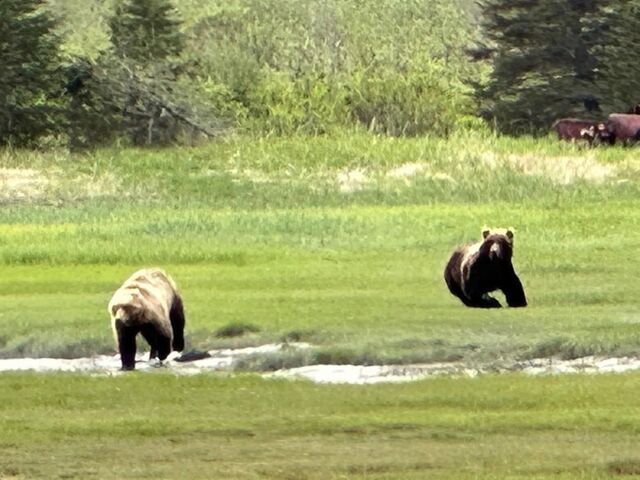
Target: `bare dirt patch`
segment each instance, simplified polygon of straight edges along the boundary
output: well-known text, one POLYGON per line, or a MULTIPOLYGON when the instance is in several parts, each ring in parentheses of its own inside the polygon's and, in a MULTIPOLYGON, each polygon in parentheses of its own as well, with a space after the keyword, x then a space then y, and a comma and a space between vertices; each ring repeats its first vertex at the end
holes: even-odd
POLYGON ((591 183, 600 184, 616 175, 616 169, 612 166, 599 163, 592 155, 587 155, 580 157, 561 156, 559 157, 547 157, 528 154, 526 155, 509 155, 506 160, 513 166, 522 171, 525 175, 542 176, 550 179, 555 183, 563 185, 568 185, 580 181, 585 181, 591 183))
POLYGON ((70 201, 117 195, 121 197, 129 193, 123 191, 122 182, 113 174, 92 175, 82 174, 70 177, 60 170, 50 170, 44 171, 26 168, 0 168, 0 203, 27 203, 43 201, 70 201))
POLYGON ((530 154, 499 156, 492 152, 484 152, 481 156, 481 161, 488 167, 496 169, 505 166, 512 168, 526 175, 544 177, 557 184, 566 185, 581 181, 597 184, 601 184, 617 176, 617 169, 613 166, 599 163, 592 154, 588 154, 580 156, 553 156, 530 154))
POLYGON ((0 168, 0 199, 7 201, 22 201, 42 198, 45 195, 50 183, 49 179, 40 171, 33 169, 7 168, 0 168))
POLYGON ((359 169, 347 170, 349 169, 341 170, 337 175, 337 179, 340 191, 344 193, 350 193, 363 190, 370 181, 366 174, 365 169, 359 169))
POLYGON ((410 184, 412 179, 419 178, 432 179, 437 181, 450 182, 455 182, 454 178, 447 173, 441 172, 436 172, 432 171, 431 166, 425 163, 413 162, 405 163, 387 171, 385 177, 388 179, 404 181, 408 186, 410 184))
POLYGON ((388 171, 386 174, 387 177, 399 179, 405 179, 413 177, 428 172, 430 169, 429 165, 423 163, 409 162, 401 165, 388 171))

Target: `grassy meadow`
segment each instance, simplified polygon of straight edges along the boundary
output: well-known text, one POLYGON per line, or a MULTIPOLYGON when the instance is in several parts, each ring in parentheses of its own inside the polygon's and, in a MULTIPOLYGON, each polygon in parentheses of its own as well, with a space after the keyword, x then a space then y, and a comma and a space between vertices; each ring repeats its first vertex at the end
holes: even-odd
POLYGON ((174 479, 230 478, 235 479, 422 479, 426 478, 469 479, 581 479, 638 478, 640 471, 638 451, 640 377, 635 375, 528 378, 513 374, 469 379, 445 378, 405 384, 369 386, 319 386, 304 382, 265 380, 248 374, 232 378, 204 375, 185 377, 134 373, 117 377, 96 377, 77 375, 0 375, 0 428, 0 478, 17 479, 37 478, 128 479, 151 478, 174 479))
MULTIPOLYGON (((318 363, 400 363, 452 361, 489 365, 527 358, 638 354, 640 306, 635 282, 640 241, 640 161, 634 148, 587 149, 546 139, 512 139, 469 133, 443 139, 378 137, 364 132, 323 137, 231 138, 199 147, 161 150, 108 149, 86 154, 4 150, 0 155, 0 357, 77 356, 114 352, 106 306, 112 292, 135 268, 157 265, 169 270, 182 290, 187 314, 187 345, 193 348, 254 345, 272 341, 308 341, 315 346, 310 352, 253 357, 234 366, 239 372, 318 363), (515 228, 514 262, 529 299, 528 309, 469 310, 447 292, 441 273, 451 251, 459 243, 478 239, 483 225, 515 228), (232 326, 249 327, 246 335, 226 337, 220 333, 232 326)), ((261 379, 250 374, 179 377, 166 373, 116 376, 2 374, 0 382, 0 478, 387 478, 604 478, 640 476, 637 442, 640 425, 635 400, 640 392, 639 375, 527 378, 516 375, 439 379, 403 385, 329 386, 261 379)))
MULTIPOLYGON (((472 135, 446 140, 385 138, 364 134, 346 136, 281 139, 235 139, 190 149, 158 150, 106 150, 84 155, 5 151, 1 158, 4 180, 0 249, 2 308, 0 315, 0 354, 4 356, 75 356, 114 351, 105 305, 114 289, 136 268, 159 264, 173 274, 184 295, 188 318, 188 343, 196 349, 284 340, 308 340, 318 348, 300 358, 264 358, 267 367, 318 362, 359 363, 463 360, 485 362, 550 355, 625 354, 637 352, 638 299, 633 281, 637 267, 632 259, 640 246, 638 203, 640 163, 631 149, 586 150, 546 140, 512 140, 472 135), (441 274, 454 245, 478 239, 482 226, 512 226, 516 231, 514 260, 531 304, 523 310, 482 311, 466 309, 448 293, 441 274), (233 325, 253 327, 254 332, 239 338, 220 338, 216 333, 233 325)), ((242 368, 264 368, 259 360, 242 368)))

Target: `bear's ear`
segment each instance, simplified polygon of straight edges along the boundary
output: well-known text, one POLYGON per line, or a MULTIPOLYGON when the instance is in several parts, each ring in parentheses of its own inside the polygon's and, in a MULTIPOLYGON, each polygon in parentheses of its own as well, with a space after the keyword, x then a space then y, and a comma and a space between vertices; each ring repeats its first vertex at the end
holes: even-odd
POLYGON ((511 241, 512 241, 514 236, 513 230, 514 229, 510 228, 508 230, 507 228, 506 234, 507 238, 511 241))
POLYGON ((488 227, 484 227, 482 233, 482 234, 483 239, 486 239, 490 234, 490 229, 488 227))

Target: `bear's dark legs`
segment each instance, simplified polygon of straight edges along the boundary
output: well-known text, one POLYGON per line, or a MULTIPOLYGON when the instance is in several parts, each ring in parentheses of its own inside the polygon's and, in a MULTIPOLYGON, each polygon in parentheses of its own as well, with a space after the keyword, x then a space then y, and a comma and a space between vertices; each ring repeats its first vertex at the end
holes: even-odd
POLYGON ((151 325, 145 325, 141 330, 142 335, 150 346, 150 351, 149 360, 156 358, 157 354, 157 344, 156 333, 155 328, 151 325))
POLYGON ((448 287, 451 293, 459 298, 463 304, 469 307, 482 308, 501 308, 501 305, 498 300, 485 294, 471 298, 467 297, 460 286, 453 281, 448 281, 450 280, 446 277, 448 287))
POLYGON ((127 326, 121 321, 117 319, 116 324, 116 329, 118 337, 118 345, 121 358, 122 370, 135 370, 136 339, 136 336, 139 330, 135 327, 127 326))
POLYGON ((451 279, 449 278, 445 275, 445 279, 450 292, 451 293, 455 296, 459 298, 466 306, 467 304, 467 300, 460 286, 451 279))
POLYGON ((172 342, 171 341, 171 337, 162 334, 156 331, 156 347, 158 355, 158 359, 163 362, 168 356, 172 350, 171 346, 172 342))
POLYGON ((184 350, 184 336, 185 318, 183 304, 180 296, 176 294, 173 300, 170 311, 170 317, 173 333, 172 349, 176 351, 180 351, 184 350))
POLYGON ((171 351, 171 339, 169 336, 162 334, 153 324, 147 324, 141 328, 141 333, 150 346, 150 354, 149 359, 151 360, 157 357, 161 361, 165 360, 171 351))
POLYGON ((486 294, 481 295, 468 300, 469 303, 465 303, 467 306, 479 308, 501 308, 502 306, 498 300, 486 294))
POLYGON ((464 297, 463 301, 468 307, 483 308, 501 308, 502 306, 498 300, 488 295, 487 290, 483 288, 482 284, 476 278, 474 282, 469 281, 464 290, 463 288, 464 297))
POLYGON ((480 307, 483 300, 479 299, 471 299, 469 298, 465 295, 464 294, 460 288, 459 293, 457 293, 452 291, 452 293, 458 297, 466 307, 480 307))
POLYGON ((528 305, 522 284, 520 280, 513 270, 512 270, 504 283, 502 290, 505 295, 507 303, 511 307, 525 307, 528 305))

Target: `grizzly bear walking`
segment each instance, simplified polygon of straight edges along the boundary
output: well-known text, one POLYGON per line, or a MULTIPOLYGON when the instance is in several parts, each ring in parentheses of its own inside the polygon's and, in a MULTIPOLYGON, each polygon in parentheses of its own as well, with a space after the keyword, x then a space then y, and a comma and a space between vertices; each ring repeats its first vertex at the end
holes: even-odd
POLYGON ((182 300, 172 279, 162 269, 144 269, 136 272, 124 282, 122 286, 115 292, 108 306, 114 335, 121 356, 122 370, 131 370, 135 369, 136 337, 139 332, 151 346, 150 359, 157 357, 163 362, 172 350, 179 351, 184 350, 184 333, 185 319, 182 300))

